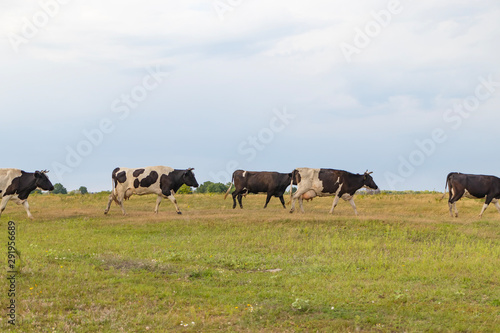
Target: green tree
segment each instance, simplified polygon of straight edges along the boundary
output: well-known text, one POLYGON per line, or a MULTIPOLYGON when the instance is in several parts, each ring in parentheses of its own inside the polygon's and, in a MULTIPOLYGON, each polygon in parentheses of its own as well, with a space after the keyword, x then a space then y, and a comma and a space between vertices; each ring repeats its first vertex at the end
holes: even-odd
POLYGON ((191 188, 192 187, 190 187, 185 184, 183 184, 179 189, 177 192, 177 193, 182 194, 192 194, 193 192, 191 188))
POLYGON ((67 191, 65 187, 60 183, 56 183, 55 185, 54 183, 54 191, 53 189, 52 193, 57 194, 67 194, 67 191))
POLYGON ((80 193, 82 194, 86 194, 88 193, 88 189, 84 186, 81 186, 79 189, 80 193))
POLYGON ((207 187, 209 183, 213 183, 209 181, 207 181, 202 184, 201 183, 197 189, 196 188, 196 193, 207 193, 207 187))
POLYGON ((227 191, 228 187, 229 186, 223 185, 225 184, 218 182, 220 183, 215 183, 210 186, 209 188, 209 192, 212 193, 224 193, 227 191))
POLYGON ((222 183, 214 183, 210 181, 207 181, 200 185, 196 191, 196 193, 225 193, 229 187, 229 186, 222 183))

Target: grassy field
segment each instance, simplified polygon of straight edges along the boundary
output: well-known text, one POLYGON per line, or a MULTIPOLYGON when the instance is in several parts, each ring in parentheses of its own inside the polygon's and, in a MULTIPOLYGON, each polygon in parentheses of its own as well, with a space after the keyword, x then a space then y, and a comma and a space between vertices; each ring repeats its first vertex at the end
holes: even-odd
POLYGON ((360 215, 356 217, 348 203, 341 201, 333 216, 327 213, 333 198, 318 198, 304 204, 306 213, 289 214, 274 197, 266 211, 262 209, 265 199, 263 195, 249 195, 243 202, 245 210, 231 209, 232 202, 221 195, 177 195, 183 215, 178 216, 169 200, 163 201, 158 216, 153 213, 155 196, 133 197, 124 205, 130 215, 124 217, 114 203, 108 216, 103 215, 108 196, 102 193, 89 195, 34 195, 29 198, 35 221, 27 220, 23 207, 10 203, 1 218, 4 269, 1 273, 1 298, 0 331, 39 332, 317 332, 500 332, 500 216, 494 207, 489 207, 480 221, 477 217, 482 205, 481 201, 466 199, 457 202, 460 218, 449 218, 446 200, 439 201, 441 194, 386 194, 355 197, 360 215), (17 222, 16 245, 21 255, 16 281, 17 325, 8 324, 7 224, 10 219, 17 222))

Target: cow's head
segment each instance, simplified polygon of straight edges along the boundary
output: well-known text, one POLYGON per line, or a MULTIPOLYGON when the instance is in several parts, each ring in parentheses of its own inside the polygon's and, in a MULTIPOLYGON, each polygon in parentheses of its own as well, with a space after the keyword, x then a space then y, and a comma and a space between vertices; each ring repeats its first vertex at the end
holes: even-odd
POLYGON ((194 168, 190 168, 186 170, 185 171, 183 175, 183 182, 188 186, 194 187, 198 187, 199 185, 192 170, 194 170, 194 168))
POLYGON ((378 188, 370 174, 374 173, 372 172, 368 172, 368 170, 364 173, 363 178, 363 185, 368 188, 375 190, 379 189, 378 188))
POLYGON ((46 174, 49 171, 45 170, 41 170, 43 171, 35 171, 34 175, 35 179, 35 183, 37 187, 43 190, 50 191, 54 190, 54 187, 48 178, 46 174))

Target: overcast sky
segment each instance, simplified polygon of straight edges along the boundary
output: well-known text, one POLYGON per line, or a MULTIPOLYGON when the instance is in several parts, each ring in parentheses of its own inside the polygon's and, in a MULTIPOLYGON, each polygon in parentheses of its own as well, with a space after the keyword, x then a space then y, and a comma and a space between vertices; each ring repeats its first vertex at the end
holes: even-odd
POLYGON ((116 166, 129 167, 165 165, 181 169, 194 167, 198 181, 228 182, 234 169, 291 172, 295 167, 334 168, 359 173, 370 170, 381 190, 444 190, 446 174, 451 171, 500 175, 500 157, 497 150, 500 119, 500 4, 499 0, 386 1, 366 0, 346 2, 321 0, 296 1, 228 0, 139 1, 53 0, 28 1, 3 0, 0 4, 0 91, 2 147, 0 166, 32 170, 49 169, 52 183, 61 182, 69 191, 84 185, 91 191, 111 190, 111 172, 116 166))

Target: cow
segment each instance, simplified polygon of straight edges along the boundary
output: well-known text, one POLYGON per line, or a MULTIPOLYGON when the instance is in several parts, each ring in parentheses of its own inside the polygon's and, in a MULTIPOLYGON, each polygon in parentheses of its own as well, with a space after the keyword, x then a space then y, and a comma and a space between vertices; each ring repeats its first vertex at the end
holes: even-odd
POLYGON ((455 172, 447 174, 445 189, 445 196, 447 186, 449 189, 449 198, 448 203, 450 216, 453 217, 452 207, 455 212, 455 217, 458 217, 458 211, 455 203, 463 196, 476 199, 486 198, 479 216, 480 218, 490 203, 493 202, 500 214, 500 206, 498 202, 500 198, 500 178, 489 175, 484 175, 466 174, 455 172))
POLYGON ((17 169, 9 168, 7 169, 0 169, 0 198, 2 198, 0 206, 0 217, 5 208, 9 200, 13 200, 18 204, 23 204, 29 218, 34 219, 29 209, 29 205, 27 199, 31 192, 38 188, 47 191, 52 191, 54 187, 45 173, 49 172, 45 170, 32 173, 17 169))
POLYGON ((122 168, 118 167, 113 170, 112 177, 113 188, 106 208, 104 214, 108 213, 110 208, 111 202, 115 201, 121 208, 123 215, 127 215, 123 205, 123 200, 127 200, 133 195, 157 194, 156 206, 154 212, 158 214, 158 209, 163 197, 167 198, 174 204, 177 214, 182 214, 180 210, 174 195, 183 184, 194 187, 199 187, 198 183, 193 172, 193 168, 182 170, 164 166, 152 166, 141 168, 122 168))
POLYGON ((363 174, 355 174, 342 170, 328 169, 298 168, 292 172, 292 184, 297 186, 297 191, 290 196, 292 201, 290 213, 293 213, 295 209, 295 201, 298 199, 300 207, 302 213, 304 213, 303 204, 303 199, 309 200, 317 196, 335 196, 332 207, 329 213, 332 214, 338 202, 339 198, 343 198, 345 201, 349 201, 356 216, 358 213, 353 198, 356 191, 363 187, 377 190, 378 188, 370 174, 373 173, 367 171, 363 174))
POLYGON ((235 190, 232 194, 233 200, 233 210, 236 206, 236 199, 237 197, 240 208, 243 208, 242 203, 242 196, 251 193, 267 193, 267 196, 264 208, 266 208, 272 196, 278 197, 280 200, 284 208, 286 208, 283 196, 286 189, 290 184, 292 177, 292 173, 287 173, 269 172, 265 171, 259 172, 251 171, 237 170, 233 172, 231 185, 225 194, 224 199, 228 196, 234 182, 235 190))

